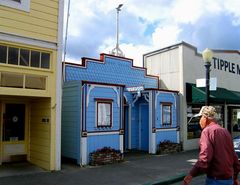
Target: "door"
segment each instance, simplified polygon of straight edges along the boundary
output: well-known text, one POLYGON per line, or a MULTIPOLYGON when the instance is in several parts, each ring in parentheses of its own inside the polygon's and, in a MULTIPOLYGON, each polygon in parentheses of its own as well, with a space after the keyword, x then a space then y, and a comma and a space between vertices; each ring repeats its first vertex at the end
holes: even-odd
POLYGON ((6 103, 4 107, 3 115, 2 136, 2 162, 12 162, 26 159, 27 150, 26 143, 26 127, 25 110, 26 112, 25 104, 6 103))
POLYGON ((140 147, 140 150, 147 151, 149 150, 149 109, 148 104, 140 104, 140 133, 139 135, 140 139, 139 137, 140 145, 139 143, 140 147))

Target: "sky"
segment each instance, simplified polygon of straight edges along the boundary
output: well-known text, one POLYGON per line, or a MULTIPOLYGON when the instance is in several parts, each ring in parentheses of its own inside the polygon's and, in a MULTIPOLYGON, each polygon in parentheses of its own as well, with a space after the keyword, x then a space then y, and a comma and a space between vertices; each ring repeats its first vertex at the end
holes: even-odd
POLYGON ((63 40, 66 40, 66 30, 68 30, 67 34, 66 53, 65 57, 67 62, 80 63, 82 57, 94 58, 99 59, 100 52, 108 54, 116 47, 116 22, 117 8, 119 4, 123 4, 119 16, 119 47, 123 51, 125 58, 132 58, 135 66, 142 66, 143 54, 166 47, 179 43, 183 41, 188 43, 196 47, 200 53, 206 48, 229 50, 240 50, 240 0, 70 0, 69 14, 68 25, 68 29, 66 29, 68 3, 69 0, 65 0, 64 36, 63 40))

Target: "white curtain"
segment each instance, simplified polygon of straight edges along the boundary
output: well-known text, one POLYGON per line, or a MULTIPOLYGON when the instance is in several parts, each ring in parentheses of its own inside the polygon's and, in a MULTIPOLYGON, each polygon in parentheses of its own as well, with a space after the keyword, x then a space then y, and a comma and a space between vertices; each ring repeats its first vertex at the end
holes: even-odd
POLYGON ((111 104, 107 103, 98 103, 98 126, 110 126, 110 120, 111 120, 110 118, 111 114, 110 110, 111 112, 111 104))

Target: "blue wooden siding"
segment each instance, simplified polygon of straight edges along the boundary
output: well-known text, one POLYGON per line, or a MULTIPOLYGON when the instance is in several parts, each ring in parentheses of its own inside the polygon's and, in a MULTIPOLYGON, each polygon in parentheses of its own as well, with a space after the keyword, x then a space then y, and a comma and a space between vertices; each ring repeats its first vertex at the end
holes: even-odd
POLYGON ((87 128, 87 132, 97 131, 101 131, 106 130, 104 131, 113 130, 119 130, 120 128, 120 106, 118 106, 118 104, 119 92, 118 94, 110 87, 94 87, 90 92, 89 98, 89 102, 88 106, 86 110, 86 116, 87 128), (112 127, 98 127, 97 129, 96 117, 96 113, 97 109, 96 104, 96 98, 103 99, 109 99, 113 100, 112 103, 112 127))
POLYGON ((80 141, 80 109, 81 111, 80 104, 81 106, 80 97, 80 89, 81 83, 79 82, 70 82, 72 83, 65 84, 63 85, 62 104, 62 133, 61 138, 62 146, 61 151, 62 149, 62 156, 75 159, 79 162, 80 141))
POLYGON ((176 127, 177 125, 177 114, 176 99, 177 94, 175 93, 165 93, 167 92, 162 93, 160 92, 156 98, 156 102, 155 117, 155 124, 156 128, 166 128, 171 127, 169 128, 176 127), (172 107, 171 105, 172 111, 172 125, 170 126, 163 126, 162 123, 162 112, 161 103, 172 103, 172 107))
POLYGON ((132 61, 125 59, 116 58, 112 57, 106 56, 104 62, 99 61, 99 62, 88 60, 87 64, 86 65, 86 69, 85 67, 66 65, 65 70, 65 81, 81 80, 88 81, 103 83, 119 84, 123 84, 127 86, 127 87, 132 86, 137 86, 144 85, 145 88, 158 88, 158 78, 154 77, 146 76, 145 73, 146 73, 145 69, 133 68, 132 65, 132 61))
POLYGON ((158 145, 161 141, 168 140, 172 142, 178 143, 177 142, 177 131, 175 130, 166 130, 164 131, 156 132, 156 145, 158 145))
POLYGON ((87 155, 88 157, 90 153, 97 150, 98 149, 100 149, 104 147, 110 147, 114 149, 119 150, 120 148, 120 139, 119 134, 110 134, 108 135, 100 135, 88 136, 87 139, 87 155))

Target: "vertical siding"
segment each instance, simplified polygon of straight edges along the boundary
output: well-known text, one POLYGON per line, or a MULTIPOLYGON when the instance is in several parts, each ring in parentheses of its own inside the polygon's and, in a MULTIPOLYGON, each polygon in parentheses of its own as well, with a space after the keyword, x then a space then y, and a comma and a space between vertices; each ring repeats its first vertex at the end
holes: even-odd
POLYGON ((25 37, 31 38, 53 42, 57 43, 58 23, 58 10, 59 2, 50 0, 30 0, 30 12, 27 12, 20 10, 4 6, 0 6, 0 23, 1 21, 0 28, 1 32, 24 36, 25 37))
POLYGON ((80 131, 81 133, 80 126, 80 108, 81 104, 80 99, 80 82, 76 83, 68 83, 63 86, 62 103, 62 133, 61 137, 62 145, 62 156, 74 159, 79 160, 78 158, 80 151, 80 131))
POLYGON ((100 135, 92 136, 88 136, 88 151, 87 155, 89 156, 90 153, 98 149, 100 149, 104 147, 110 147, 117 150, 120 150, 120 144, 119 146, 120 140, 120 136, 117 134, 113 134, 111 135, 100 135))
POLYGON ((169 131, 164 131, 156 132, 156 145, 159 145, 160 142, 165 140, 169 140, 169 141, 177 143, 177 132, 176 130, 173 130, 169 131))
POLYGON ((178 90, 179 88, 179 68, 180 64, 179 55, 179 48, 176 48, 165 52, 161 52, 151 56, 146 56, 145 59, 144 64, 147 69, 148 73, 152 75, 156 75, 160 77, 160 88, 174 90, 178 90))
POLYGON ((34 101, 31 103, 30 128, 30 162, 39 166, 45 169, 50 169, 50 151, 51 147, 50 138, 50 129, 51 121, 51 109, 50 105, 51 105, 50 99, 40 99, 42 100, 34 101), (43 117, 44 118, 49 118, 49 123, 46 123, 42 122, 43 117))

